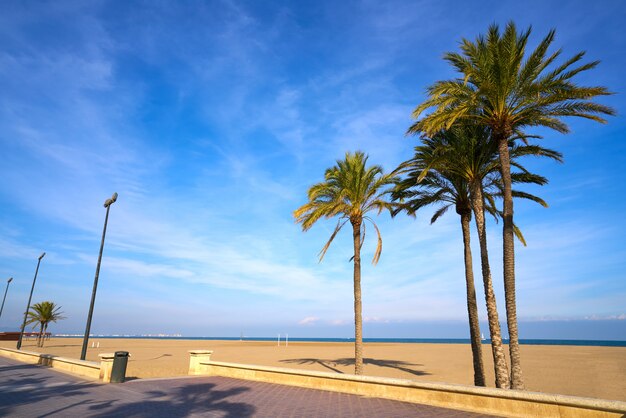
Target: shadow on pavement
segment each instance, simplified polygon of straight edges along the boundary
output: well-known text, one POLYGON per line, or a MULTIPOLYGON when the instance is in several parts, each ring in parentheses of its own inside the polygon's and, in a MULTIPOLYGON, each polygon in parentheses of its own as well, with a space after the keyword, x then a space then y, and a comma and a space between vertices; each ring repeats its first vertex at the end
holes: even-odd
POLYGON ((39 373, 32 373, 40 370, 42 366, 30 365, 13 365, 0 368, 2 375, 0 382, 0 416, 19 415, 21 413, 15 413, 16 408, 25 405, 30 405, 41 401, 45 401, 59 396, 68 397, 84 395, 88 394, 90 389, 95 388, 102 385, 85 381, 75 382, 60 381, 53 376, 43 376, 39 373))
POLYGON ((81 379, 74 376, 56 372, 45 367, 34 365, 20 365, 3 361, 0 364, 0 416, 77 417, 93 416, 100 417, 179 417, 204 414, 230 418, 246 418, 252 416, 257 409, 249 403, 229 401, 228 398, 247 392, 250 388, 239 384, 219 390, 214 383, 196 383, 189 379, 180 379, 149 381, 144 382, 140 380, 122 384, 104 384, 81 379))
POLYGON ((256 409, 253 405, 241 402, 232 402, 227 400, 228 397, 235 396, 250 389, 246 387, 236 387, 225 390, 216 390, 214 383, 192 384, 188 383, 178 387, 170 387, 165 390, 151 390, 144 392, 138 392, 143 399, 135 402, 121 402, 114 407, 95 405, 89 407, 89 416, 102 417, 133 417, 156 416, 179 417, 207 413, 219 413, 219 416, 227 418, 244 418, 253 416, 256 409))

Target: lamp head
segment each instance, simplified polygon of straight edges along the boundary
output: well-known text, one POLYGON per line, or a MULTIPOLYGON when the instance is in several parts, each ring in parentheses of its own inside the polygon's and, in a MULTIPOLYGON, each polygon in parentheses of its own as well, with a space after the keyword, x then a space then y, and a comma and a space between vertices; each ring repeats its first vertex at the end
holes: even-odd
POLYGON ((11 283, 13 279, 12 277, 8 279, 7 283, 11 283))
POLYGON ((112 203, 116 202, 118 195, 117 193, 114 193, 111 198, 106 200, 104 204, 104 206, 105 208, 109 207, 112 203))
POLYGON ((46 254, 44 251, 39 257, 38 259, 41 260, 46 254))

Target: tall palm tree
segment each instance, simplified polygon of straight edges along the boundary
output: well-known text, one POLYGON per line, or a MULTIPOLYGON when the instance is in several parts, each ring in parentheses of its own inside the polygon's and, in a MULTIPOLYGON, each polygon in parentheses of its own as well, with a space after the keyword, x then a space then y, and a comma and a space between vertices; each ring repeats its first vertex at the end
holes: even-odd
MULTIPOLYGON (((400 209, 412 213, 424 206, 436 203, 442 204, 430 221, 434 223, 453 203, 460 216, 463 234, 468 312, 474 364, 474 379, 476 385, 484 385, 480 335, 473 278, 469 230, 472 210, 474 212, 481 250, 481 264, 489 324, 497 387, 508 387, 508 370, 503 350, 498 314, 489 265, 484 217, 485 210, 497 219, 502 214, 496 209, 495 198, 502 196, 497 147, 489 140, 487 128, 475 125, 457 125, 446 131, 441 131, 431 138, 423 137, 421 146, 416 147, 414 158, 400 165, 400 171, 409 174, 394 190, 393 198, 405 199, 400 209)), ((545 184, 547 179, 528 172, 517 160, 525 155, 545 156, 561 161, 560 153, 535 146, 515 146, 512 151, 513 163, 520 171, 514 174, 515 182, 524 183, 545 184)), ((532 200, 546 206, 543 200, 533 195, 515 190, 515 196, 532 200)), ((520 229, 514 228, 518 238, 524 243, 520 229)))
POLYGON ((349 221, 352 227, 354 252, 353 260, 354 270, 353 276, 354 288, 355 342, 355 374, 362 374, 363 363, 362 344, 361 262, 361 251, 365 234, 365 220, 371 222, 377 234, 378 240, 372 263, 377 264, 382 250, 382 240, 379 229, 368 213, 374 211, 391 210, 391 205, 386 198, 390 192, 390 188, 396 181, 396 176, 385 174, 379 165, 366 166, 368 157, 362 152, 358 151, 353 154, 347 152, 344 160, 338 160, 336 165, 325 172, 325 181, 314 185, 308 191, 308 202, 293 212, 297 223, 301 223, 303 231, 310 229, 316 221, 323 217, 328 219, 339 215, 339 220, 330 238, 319 254, 321 261, 333 240, 342 227, 349 221))
POLYGON ((424 175, 422 179, 418 180, 426 164, 419 156, 420 150, 416 149, 416 154, 414 158, 404 163, 409 175, 399 183, 393 193, 393 199, 403 201, 394 211, 394 216, 401 210, 412 216, 421 208, 434 204, 439 205, 431 219, 431 225, 453 205, 460 218, 463 238, 468 317, 469 318, 470 338, 474 371, 474 385, 479 386, 485 386, 485 379, 481 345, 482 346, 472 262, 472 254, 470 244, 470 226, 472 209, 471 209, 468 183, 464 178, 433 169, 424 175))
POLYGON ((438 81, 428 88, 428 98, 414 110, 413 115, 417 120, 426 110, 433 108, 432 112, 413 124, 408 132, 424 132, 431 135, 442 129, 448 128, 458 121, 472 121, 487 126, 498 146, 503 187, 503 266, 509 345, 511 360, 511 384, 514 389, 524 389, 518 341, 515 286, 513 200, 510 167, 509 140, 514 137, 524 138, 524 129, 537 126, 550 128, 565 134, 570 130, 562 118, 574 116, 605 123, 604 115, 615 115, 612 108, 593 102, 594 97, 612 94, 605 87, 599 86, 586 87, 577 85, 573 80, 576 74, 595 68, 599 61, 580 64, 585 52, 580 52, 557 66, 553 66, 562 51, 548 53, 556 32, 552 29, 533 51, 526 55, 526 45, 531 32, 531 28, 519 33, 514 23, 510 21, 501 35, 498 25, 491 25, 486 36, 479 35, 474 42, 466 39, 462 41, 460 53, 452 52, 446 54, 445 58, 460 75, 458 79, 438 81))
POLYGON ((44 301, 33 305, 28 313, 28 317, 27 324, 36 323, 40 326, 40 331, 37 340, 37 346, 43 347, 45 339, 45 334, 47 330, 48 326, 51 322, 57 322, 58 320, 65 319, 60 311, 61 307, 52 302, 44 301))

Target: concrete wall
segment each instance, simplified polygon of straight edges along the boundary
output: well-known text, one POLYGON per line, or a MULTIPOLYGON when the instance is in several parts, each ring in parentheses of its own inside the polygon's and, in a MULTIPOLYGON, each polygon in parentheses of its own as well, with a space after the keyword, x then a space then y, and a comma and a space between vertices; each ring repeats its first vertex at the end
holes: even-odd
POLYGON ((6 348, 0 348, 0 355, 17 360, 21 362, 32 364, 37 364, 51 367, 59 371, 94 379, 99 379, 101 372, 101 363, 73 359, 26 351, 6 348))
POLYGON ((203 374, 274 383, 398 400, 475 412, 513 417, 626 417, 626 403, 568 396, 447 384, 425 383, 406 380, 308 371, 293 369, 246 365, 211 361, 201 362, 203 374))

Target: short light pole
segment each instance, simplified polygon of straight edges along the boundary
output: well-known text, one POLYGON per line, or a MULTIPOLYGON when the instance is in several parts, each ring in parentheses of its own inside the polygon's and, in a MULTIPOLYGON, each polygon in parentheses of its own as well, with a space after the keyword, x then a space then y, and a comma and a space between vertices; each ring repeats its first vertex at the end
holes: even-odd
POLYGON ((29 311, 36 280, 37 278, 39 268, 42 258, 47 254, 44 252, 39 256, 35 274, 34 277, 26 310, 24 316, 23 324, 22 324, 19 337, 16 348, 19 349, 21 348, 24 330, 26 325, 27 317, 29 311))
POLYGON ((117 199, 118 194, 114 193, 111 198, 106 200, 104 204, 106 211, 105 219, 100 248, 98 260, 95 275, 93 288, 90 307, 87 320, 86 328, 83 340, 81 355, 80 359, 85 361, 92 318, 96 295, 98 281, 103 251, 110 207, 117 199))
POLYGON ((13 279, 12 277, 8 279, 7 284, 5 291, 5 293, 3 299, 2 304, 0 307, 0 317, 1 317, 7 294, 9 286, 9 285, 13 279))

